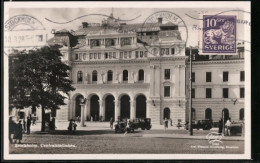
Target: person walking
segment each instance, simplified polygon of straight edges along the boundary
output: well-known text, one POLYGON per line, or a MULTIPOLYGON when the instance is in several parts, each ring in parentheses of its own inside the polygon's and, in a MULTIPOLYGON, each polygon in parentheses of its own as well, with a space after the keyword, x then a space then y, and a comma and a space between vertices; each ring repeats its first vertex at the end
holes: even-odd
POLYGON ((114 123, 112 116, 110 119, 110 128, 113 129, 113 121, 114 123))
POLYGON ((13 134, 15 130, 14 131, 15 127, 16 124, 13 122, 12 117, 9 117, 9 141, 12 145, 13 141, 12 138, 12 134, 13 134))
POLYGON ((231 122, 229 117, 225 125, 226 127, 226 135, 229 136, 230 136, 230 130, 231 122))
POLYGON ((27 134, 30 134, 31 120, 29 116, 27 118, 27 134))
POLYGON ((129 119, 127 119, 126 123, 125 132, 124 134, 125 136, 130 129, 130 123, 129 119))
POLYGON ((168 129, 168 120, 165 116, 164 124, 165 132, 167 127, 168 129))
POLYGON ((20 119, 18 124, 16 124, 14 135, 15 142, 15 144, 18 139, 19 141, 19 145, 21 142, 23 134, 23 129, 22 122, 20 119))
POLYGON ((77 125, 74 121, 73 126, 74 132, 76 132, 77 125))
POLYGON ((69 123, 68 130, 70 133, 72 130, 73 124, 73 120, 71 119, 69 123))
POLYGON ((218 131, 219 134, 222 134, 223 126, 223 118, 220 118, 218 125, 219 130, 218 131))
POLYGON ((25 134, 26 130, 26 122, 24 117, 22 125, 23 131, 25 134))
POLYGON ((173 126, 173 122, 171 117, 170 119, 170 123, 171 127, 173 126))

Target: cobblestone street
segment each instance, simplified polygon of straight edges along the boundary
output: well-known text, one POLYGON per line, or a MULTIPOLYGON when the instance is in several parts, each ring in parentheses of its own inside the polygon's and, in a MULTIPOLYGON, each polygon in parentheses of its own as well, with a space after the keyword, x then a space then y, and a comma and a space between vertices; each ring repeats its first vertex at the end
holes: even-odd
POLYGON ((240 136, 224 137, 221 144, 213 146, 209 143, 205 136, 209 133, 217 130, 213 129, 209 131, 198 130, 194 130, 194 136, 189 136, 187 130, 170 127, 165 132, 162 125, 154 125, 151 130, 137 130, 133 133, 126 134, 120 133, 116 133, 108 127, 110 125, 104 122, 102 123, 98 122, 94 123, 87 123, 87 127, 78 127, 78 130, 74 133, 68 133, 67 128, 67 122, 58 122, 56 131, 52 133, 44 133, 40 132, 40 126, 39 122, 36 126, 32 126, 32 132, 30 135, 24 134, 22 144, 17 145, 15 144, 10 144, 10 153, 15 154, 29 153, 38 154, 44 153, 49 154, 95 154, 104 153, 111 154, 118 153, 122 154, 127 153, 147 153, 151 154, 156 153, 166 154, 182 153, 186 154, 193 153, 191 154, 200 153, 228 153, 232 154, 237 153, 243 153, 244 145, 243 137, 240 136))

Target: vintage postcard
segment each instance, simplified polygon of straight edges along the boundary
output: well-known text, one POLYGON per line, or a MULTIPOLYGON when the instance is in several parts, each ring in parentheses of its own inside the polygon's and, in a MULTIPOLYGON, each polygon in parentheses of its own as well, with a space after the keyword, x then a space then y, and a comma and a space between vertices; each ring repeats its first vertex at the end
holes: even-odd
POLYGON ((251 50, 251 19, 250 2, 202 2, 109 2, 4 2, 4 10, 4 103, 4 160, 66 160, 71 159, 82 160, 105 159, 197 159, 250 159, 251 155, 251 72, 250 68, 251 50))

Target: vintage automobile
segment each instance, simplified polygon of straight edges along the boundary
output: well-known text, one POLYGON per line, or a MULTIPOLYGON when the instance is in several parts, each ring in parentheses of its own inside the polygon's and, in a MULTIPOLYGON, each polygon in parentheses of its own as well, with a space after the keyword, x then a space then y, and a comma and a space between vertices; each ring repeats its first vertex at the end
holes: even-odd
MULTIPOLYGON (((195 129, 200 130, 198 129, 209 130, 212 128, 213 124, 212 120, 206 119, 204 120, 193 120, 192 123, 192 128, 195 129)), ((185 127, 187 131, 189 126, 188 124, 190 123, 186 122, 185 127)))
MULTIPOLYGON (((141 128, 143 130, 150 130, 152 126, 151 123, 151 118, 137 118, 133 119, 129 119, 129 127, 127 131, 128 133, 133 132, 134 132, 134 130, 141 128)), ((118 132, 125 132, 126 127, 127 123, 127 120, 125 119, 123 120, 118 122, 113 126, 115 126, 115 130, 116 134, 118 132)))
MULTIPOLYGON (((124 121, 119 121, 114 125, 115 129, 115 133, 121 132, 125 132, 127 123, 127 121, 123 120, 124 121)), ((134 132, 134 128, 132 127, 131 122, 128 129, 127 127, 127 133, 134 132)))
POLYGON ((136 119, 131 119, 129 120, 132 125, 133 128, 136 129, 141 128, 143 130, 150 130, 152 126, 151 123, 151 118, 134 118, 136 119))

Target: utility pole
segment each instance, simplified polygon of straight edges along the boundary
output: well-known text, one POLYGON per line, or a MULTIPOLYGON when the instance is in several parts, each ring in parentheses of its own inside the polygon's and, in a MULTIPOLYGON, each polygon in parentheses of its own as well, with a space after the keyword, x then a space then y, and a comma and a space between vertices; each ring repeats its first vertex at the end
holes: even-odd
POLYGON ((193 135, 192 122, 192 46, 190 46, 190 90, 189 94, 190 92, 189 100, 190 104, 189 105, 189 134, 192 135, 193 135))

